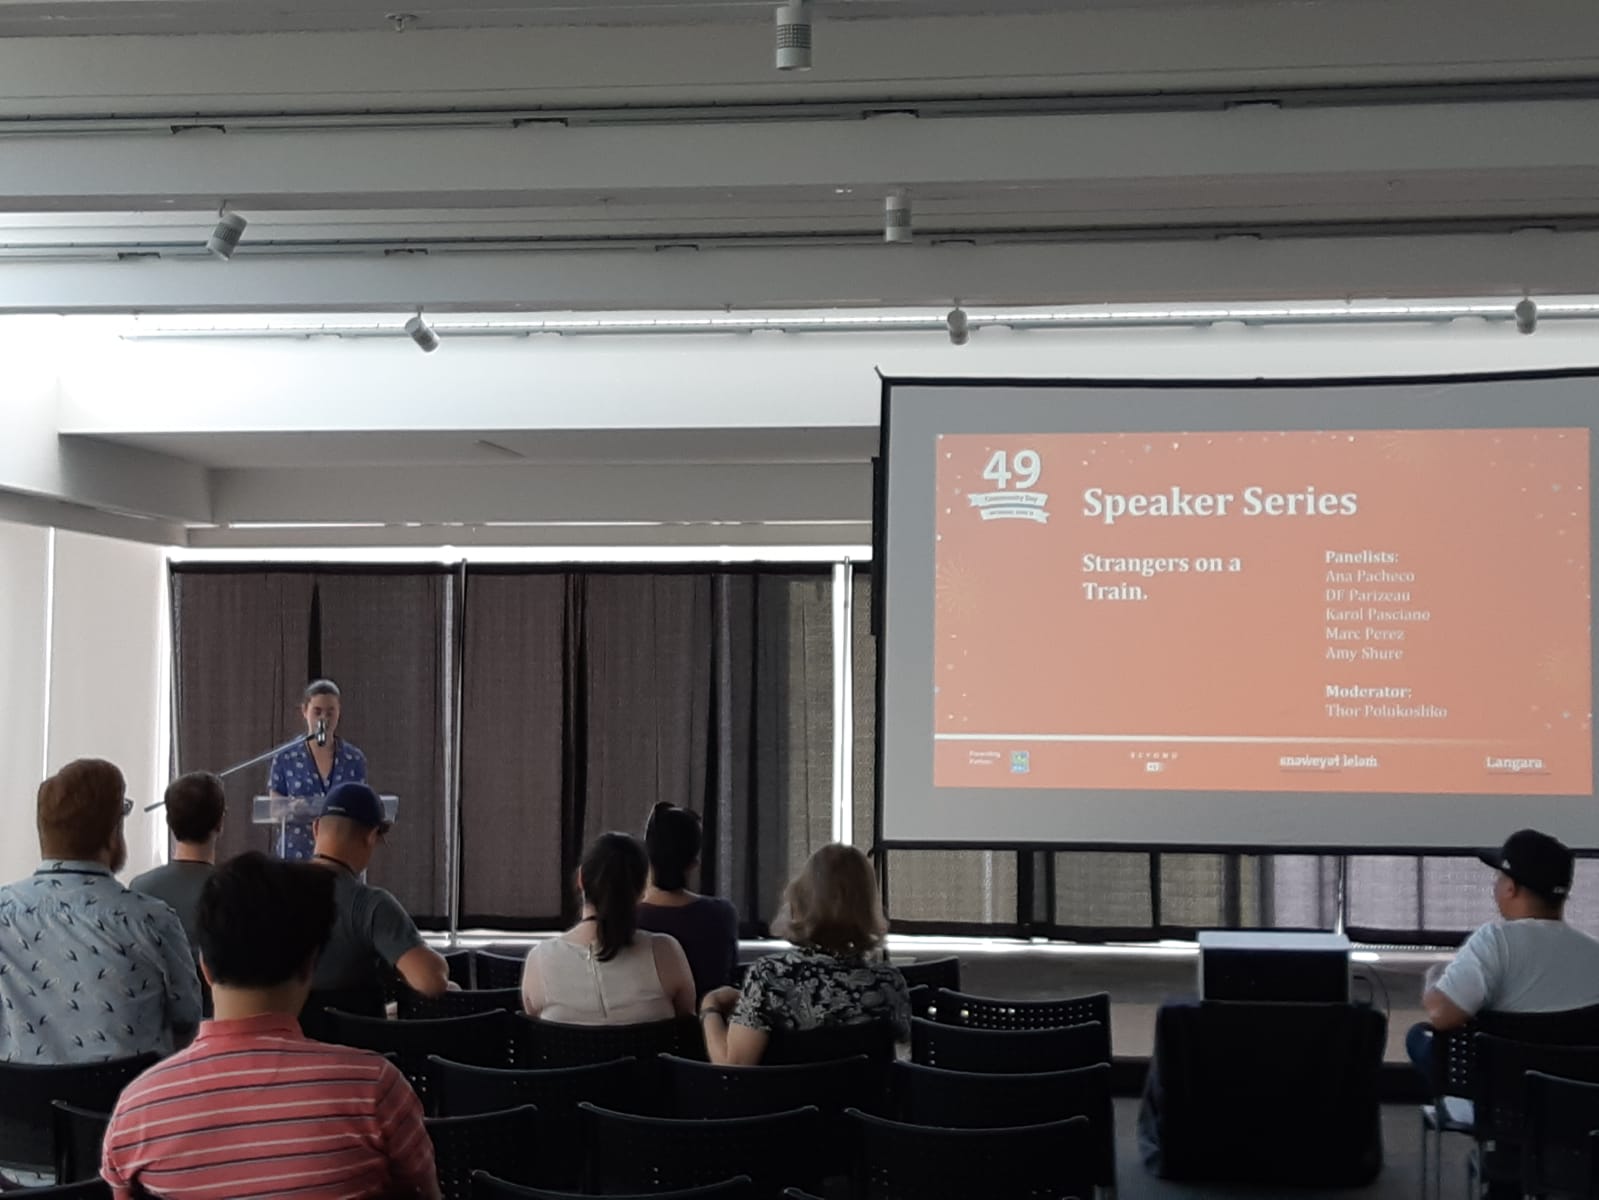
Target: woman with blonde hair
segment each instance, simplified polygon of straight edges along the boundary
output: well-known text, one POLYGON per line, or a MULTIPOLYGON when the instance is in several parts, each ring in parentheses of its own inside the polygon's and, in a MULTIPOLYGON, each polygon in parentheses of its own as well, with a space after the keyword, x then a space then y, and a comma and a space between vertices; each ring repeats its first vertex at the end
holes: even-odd
POLYGON ((725 1065, 759 1064, 773 1035, 879 1020, 891 1023, 898 1041, 908 1039, 910 1011, 907 987, 898 970, 874 958, 888 932, 873 871, 865 855, 853 847, 831 843, 816 851, 788 886, 786 934, 796 949, 763 957, 752 964, 742 990, 725 986, 706 995, 699 1009, 710 1061, 725 1065))

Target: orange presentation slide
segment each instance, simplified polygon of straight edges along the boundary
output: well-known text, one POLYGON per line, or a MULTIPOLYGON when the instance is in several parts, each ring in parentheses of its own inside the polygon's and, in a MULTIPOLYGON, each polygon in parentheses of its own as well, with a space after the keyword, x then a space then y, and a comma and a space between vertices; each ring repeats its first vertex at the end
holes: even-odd
POLYGON ((1592 791, 1588 430, 1543 428, 953 435, 937 439, 934 781, 937 786, 1589 795, 1592 791))

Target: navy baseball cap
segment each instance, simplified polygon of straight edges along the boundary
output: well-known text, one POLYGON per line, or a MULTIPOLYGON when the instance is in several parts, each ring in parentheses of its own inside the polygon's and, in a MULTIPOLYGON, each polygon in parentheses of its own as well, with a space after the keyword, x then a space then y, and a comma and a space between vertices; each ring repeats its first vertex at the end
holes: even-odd
POLYGON ((386 820, 383 805, 377 793, 365 783, 355 782, 346 782, 337 785, 328 793, 322 815, 343 817, 368 828, 375 828, 386 833, 391 824, 386 820))
POLYGON ((1568 848, 1554 837, 1532 829, 1525 829, 1513 833, 1500 849, 1479 852, 1481 861, 1508 876, 1516 883, 1549 900, 1559 901, 1569 895, 1574 873, 1574 856, 1568 848))

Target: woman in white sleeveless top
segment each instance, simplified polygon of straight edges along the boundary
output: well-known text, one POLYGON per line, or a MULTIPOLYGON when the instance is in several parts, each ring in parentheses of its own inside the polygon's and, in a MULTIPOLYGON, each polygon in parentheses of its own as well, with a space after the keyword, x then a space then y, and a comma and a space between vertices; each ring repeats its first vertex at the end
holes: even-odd
POLYGON ((696 995, 692 973, 682 948, 673 937, 637 930, 636 912, 648 879, 648 860, 642 844, 628 835, 614 832, 601 835, 586 853, 577 876, 583 911, 579 923, 558 938, 542 941, 528 956, 522 980, 523 1004, 530 1017, 577 1024, 629 1024, 694 1014, 696 995))

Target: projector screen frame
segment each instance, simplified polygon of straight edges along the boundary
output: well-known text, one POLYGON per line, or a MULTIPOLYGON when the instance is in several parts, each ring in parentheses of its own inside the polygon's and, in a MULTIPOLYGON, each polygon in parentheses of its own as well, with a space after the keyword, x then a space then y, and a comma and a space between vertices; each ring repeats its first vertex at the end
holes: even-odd
MULTIPOLYGON (((880 375, 879 451, 873 461, 872 594, 871 631, 875 638, 874 827, 873 855, 886 896, 888 851, 976 851, 1017 852, 1024 860, 1030 852, 1185 853, 1212 854, 1440 857, 1472 856, 1485 847, 1476 843, 1411 845, 1323 842, 1286 845, 1279 842, 1120 841, 1057 839, 896 839, 883 837, 885 797, 884 753, 887 724, 883 718, 886 687, 889 573, 888 515, 892 394, 895 388, 968 388, 1148 390, 1208 389, 1247 392, 1313 389, 1535 382, 1545 380, 1590 380, 1599 386, 1599 366, 1512 371, 1263 378, 1138 378, 880 375)), ((1599 534, 1599 488, 1590 490, 1590 582, 1599 571, 1592 542, 1599 534)), ((1588 423, 1595 432, 1589 475, 1599 481, 1599 416, 1588 423)), ((1599 804, 1599 732, 1594 731, 1595 801, 1599 804)), ((1599 840, 1593 845, 1571 847, 1578 858, 1599 858, 1599 840)), ((1599 642, 1590 642, 1590 658, 1599 653, 1599 642)), ((1359 793, 1324 792, 1317 795, 1333 797, 1359 793)), ((1590 680, 1590 690, 1599 689, 1598 674, 1590 680)), ((1599 589, 1595 589, 1593 606, 1599 612, 1599 589)), ((1517 825, 1507 820, 1506 834, 1517 825)))

